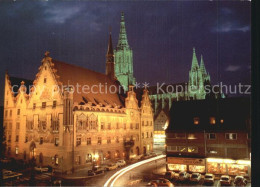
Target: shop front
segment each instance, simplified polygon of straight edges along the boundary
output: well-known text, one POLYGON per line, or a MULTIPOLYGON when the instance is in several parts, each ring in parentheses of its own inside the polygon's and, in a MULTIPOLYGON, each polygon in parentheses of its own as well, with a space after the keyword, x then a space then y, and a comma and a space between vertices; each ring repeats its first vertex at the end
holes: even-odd
POLYGON ((178 172, 181 171, 192 172, 190 173, 196 172, 201 173, 205 173, 205 159, 195 158, 187 158, 171 157, 167 157, 167 170, 178 172))
POLYGON ((207 173, 220 174, 237 175, 250 176, 251 165, 251 161, 249 160, 237 160, 227 159, 211 158, 207 158, 207 173))

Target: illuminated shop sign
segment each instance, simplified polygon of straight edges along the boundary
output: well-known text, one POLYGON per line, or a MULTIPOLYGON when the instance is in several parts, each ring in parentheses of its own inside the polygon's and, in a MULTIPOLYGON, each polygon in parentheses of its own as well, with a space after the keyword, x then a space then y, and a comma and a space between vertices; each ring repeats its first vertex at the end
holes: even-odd
POLYGON ((167 163, 175 164, 179 164, 194 165, 205 165, 205 159, 200 159, 186 158, 170 157, 167 158, 167 163))

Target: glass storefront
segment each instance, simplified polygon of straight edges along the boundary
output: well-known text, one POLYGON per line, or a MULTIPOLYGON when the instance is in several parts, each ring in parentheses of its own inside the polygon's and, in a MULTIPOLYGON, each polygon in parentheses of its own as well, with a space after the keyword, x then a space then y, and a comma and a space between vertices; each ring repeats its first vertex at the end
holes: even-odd
POLYGON ((194 172, 205 173, 205 166, 191 165, 189 165, 189 170, 190 172, 194 172))
POLYGON ((176 171, 187 171, 187 165, 179 164, 168 164, 168 166, 169 170, 176 171))
POLYGON ((251 162, 248 160, 238 160, 224 159, 220 159, 208 158, 207 161, 207 171, 208 173, 219 174, 238 175, 249 176, 250 174, 250 170, 251 162))

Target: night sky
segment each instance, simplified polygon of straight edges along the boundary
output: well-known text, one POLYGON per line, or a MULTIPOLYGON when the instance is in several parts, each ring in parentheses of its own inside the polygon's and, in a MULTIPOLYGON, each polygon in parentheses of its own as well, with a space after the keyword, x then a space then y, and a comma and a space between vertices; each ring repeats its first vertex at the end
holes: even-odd
MULTIPOLYGON (((0 1, 0 61, 1 65, 0 72, 0 89, 3 90, 5 69, 12 76, 34 79, 46 50, 50 51, 50 56, 55 59, 88 68, 100 72, 105 72, 105 57, 109 35, 109 26, 112 26, 112 36, 114 48, 116 46, 119 34, 120 12, 124 10, 129 45, 133 48, 134 64, 134 74, 138 82, 149 82, 151 86, 157 82, 173 83, 187 82, 192 58, 192 48, 195 47, 198 59, 203 54, 206 69, 210 74, 212 83, 215 84, 221 81, 226 84, 250 84, 250 57, 251 49, 250 2, 246 1, 215 1, 211 2, 201 1, 150 1, 146 2, 142 1, 126 2, 114 1, 110 2, 68 1, 59 2, 55 1, 44 1, 38 2, 17 0, 12 2, 0 1)), ((0 92, 0 106, 3 100, 3 91, 0 92)))

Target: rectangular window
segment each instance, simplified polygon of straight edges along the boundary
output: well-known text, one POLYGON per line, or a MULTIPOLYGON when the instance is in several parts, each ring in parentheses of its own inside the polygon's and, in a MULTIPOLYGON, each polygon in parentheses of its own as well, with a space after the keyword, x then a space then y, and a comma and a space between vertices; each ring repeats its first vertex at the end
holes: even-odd
POLYGON ((25 139, 25 143, 28 142, 28 136, 26 136, 25 139))
POLYGON ((47 78, 44 78, 44 83, 48 82, 47 81, 47 78))
POLYGON ((91 145, 91 138, 87 138, 87 145, 91 145))
POLYGON ((104 130, 105 123, 103 122, 101 122, 101 130, 104 130))
POLYGON ((173 136, 174 139, 186 139, 186 134, 184 133, 174 133, 173 136))
POLYGON ((142 121, 142 126, 144 126, 144 121, 142 121))
POLYGON ((116 139, 116 143, 119 143, 119 137, 117 135, 116 139))
POLYGON ((231 140, 236 140, 237 138, 237 134, 235 133, 226 133, 225 135, 226 139, 231 140))
POLYGON ((216 134, 214 133, 208 133, 207 135, 207 139, 216 139, 216 134))
POLYGON ((58 101, 53 101, 53 108, 56 108, 57 102, 58 101))
POLYGON ((124 129, 126 129, 126 123, 124 123, 124 129))
POLYGON ((15 149, 15 153, 17 156, 19 152, 19 148, 17 146, 15 149))
POLYGON ((150 122, 150 126, 152 126, 153 122, 151 120, 150 122))
POLYGON ((12 111, 11 109, 9 115, 10 113, 10 117, 12 117, 12 111))
POLYGON ((77 138, 76 140, 76 144, 77 146, 81 145, 81 138, 77 138))
POLYGON ((19 130, 20 128, 20 123, 18 121, 16 124, 16 130, 19 130))
POLYGON ((11 142, 11 135, 9 135, 8 138, 8 142, 11 142))
POLYGON ((36 107, 36 103, 33 103, 33 109, 37 108, 36 107))
POLYGON ((153 137, 153 133, 151 131, 151 139, 153 137))
POLYGON ((108 129, 111 130, 111 123, 108 123, 108 129))
POLYGON ((42 102, 42 108, 46 108, 46 102, 42 102))
POLYGON ((136 129, 139 129, 139 123, 136 123, 136 129))
POLYGON ((43 144, 43 137, 40 137, 40 144, 43 144))
POLYGON ((111 138, 109 136, 107 139, 107 144, 110 144, 111 142, 111 138))
POLYGON ((102 138, 100 137, 98 137, 98 144, 102 144, 102 138))
POLYGON ((16 135, 16 142, 20 141, 19 140, 19 135, 16 135))
POLYGON ((9 116, 8 115, 8 110, 6 110, 5 113, 5 117, 9 116))
POLYGON ((149 138, 149 134, 150 133, 146 132, 146 138, 149 138))
POLYGON ((55 138, 55 146, 58 146, 59 144, 59 138, 55 138))
POLYGON ((177 152, 178 151, 178 147, 176 146, 167 146, 167 151, 170 152, 177 152))
POLYGON ((142 133, 142 139, 144 139, 144 133, 142 133))
POLYGON ((133 129, 133 125, 134 124, 130 123, 130 129, 133 129))
POLYGON ((179 152, 187 152, 187 147, 181 146, 179 146, 179 152))
POLYGON ((46 130, 46 121, 41 121, 42 129, 42 130, 46 130))
POLYGON ((150 125, 149 124, 148 120, 147 122, 146 120, 146 126, 150 125))
POLYGON ((17 115, 20 115, 20 109, 17 109, 17 115))
POLYGON ((119 129, 119 123, 116 123, 116 129, 119 129))

